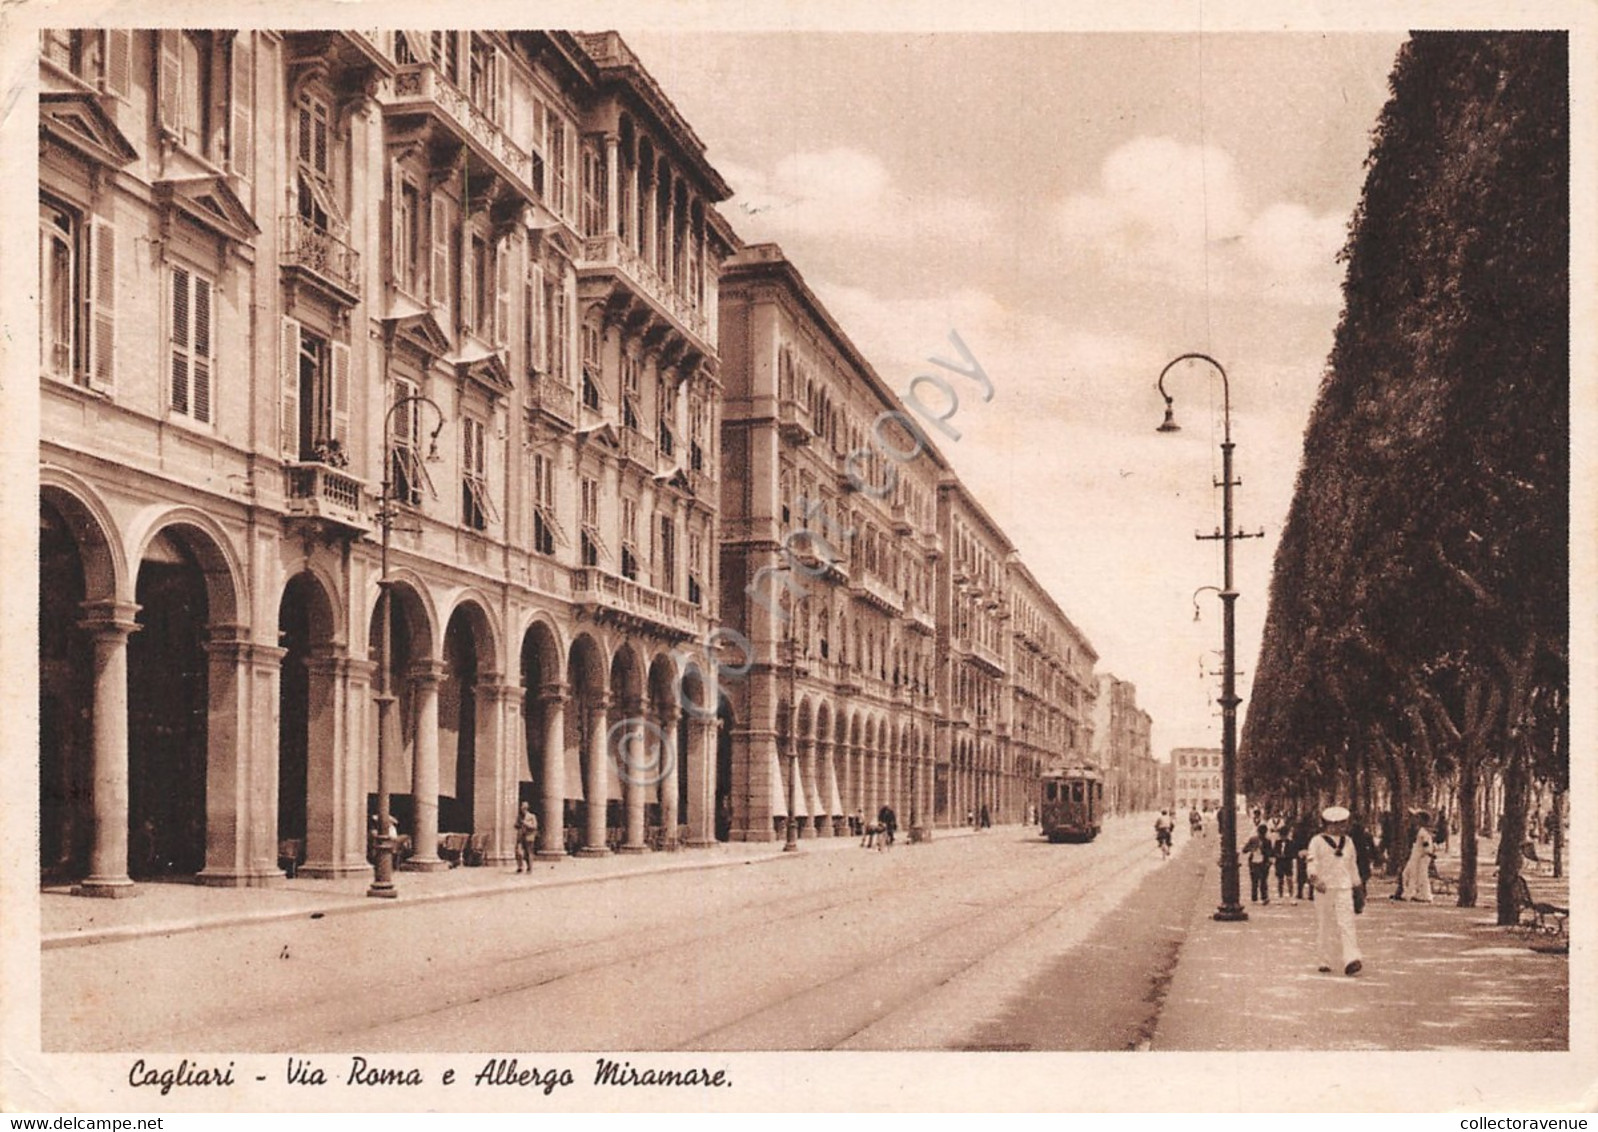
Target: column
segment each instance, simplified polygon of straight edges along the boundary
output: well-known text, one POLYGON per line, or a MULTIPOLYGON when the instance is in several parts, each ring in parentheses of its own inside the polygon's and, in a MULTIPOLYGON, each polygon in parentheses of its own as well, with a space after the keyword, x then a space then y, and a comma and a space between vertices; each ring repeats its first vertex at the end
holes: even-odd
POLYGON ((618 234, 620 164, 618 159, 619 139, 616 135, 606 135, 605 141, 603 174, 605 178, 606 202, 606 235, 614 237, 618 234))
POLYGON ((127 640, 139 627, 134 619, 139 607, 132 603, 108 601, 84 604, 85 619, 78 626, 91 634, 93 646, 93 739, 92 771, 94 828, 88 877, 73 889, 79 895, 116 898, 136 895, 140 891, 128 876, 128 826, 129 784, 128 753, 127 640))
POLYGON ((436 871, 449 868, 437 855, 439 774, 438 763, 438 687, 443 667, 440 662, 428 660, 413 665, 410 674, 415 716, 415 736, 412 772, 412 855, 402 867, 412 871, 436 871))
POLYGON ((718 721, 714 717, 704 718, 694 715, 689 720, 689 744, 686 771, 688 778, 687 846, 694 848, 709 846, 715 843, 715 788, 714 773, 717 762, 718 721))
POLYGON ((200 884, 224 886, 264 886, 284 881, 277 863, 278 741, 279 683, 284 649, 250 643, 246 626, 213 624, 208 627, 208 675, 205 867, 195 878, 200 884))
POLYGON ((814 739, 812 735, 796 736, 796 753, 799 763, 801 792, 806 802, 807 818, 799 827, 800 836, 806 838, 815 837, 821 819, 816 777, 814 739))
POLYGON ((608 698, 602 694, 588 704, 588 728, 584 738, 588 751, 588 775, 584 788, 586 816, 585 841, 577 855, 587 857, 608 855, 606 816, 608 792, 606 737, 608 698))
POLYGON ((565 783, 564 710, 568 697, 566 684, 552 682, 544 685, 540 691, 540 702, 543 709, 543 735, 541 777, 542 785, 540 839, 537 855, 540 859, 562 859, 566 856, 564 822, 565 783))
POLYGON ((841 832, 836 826, 841 819, 836 811, 841 810, 841 797, 839 793, 836 770, 834 743, 823 737, 818 737, 817 744, 821 778, 820 786, 823 802, 822 816, 818 821, 819 832, 824 837, 831 837, 841 832))
POLYGON ((325 651, 313 654, 306 663, 309 671, 306 861, 298 872, 308 877, 331 878, 368 872, 371 867, 365 859, 364 792, 361 749, 349 727, 348 706, 358 701, 351 682, 357 663, 373 666, 325 651))
POLYGON ((474 754, 472 840, 483 848, 483 865, 511 864, 515 861, 514 824, 518 798, 519 767, 527 764, 524 756, 525 732, 520 719, 521 686, 501 683, 497 675, 486 674, 476 687, 476 729, 474 754))
POLYGON ((664 754, 654 749, 660 738, 652 733, 645 720, 641 701, 633 699, 622 703, 622 717, 626 725, 613 738, 616 751, 616 761, 623 791, 626 820, 625 837, 618 851, 628 854, 638 854, 647 851, 647 788, 654 784, 654 759, 664 754))
POLYGON ((679 757, 678 744, 680 709, 673 701, 662 706, 660 724, 667 743, 661 754, 660 773, 660 808, 663 833, 662 847, 673 852, 677 847, 679 816, 679 757))

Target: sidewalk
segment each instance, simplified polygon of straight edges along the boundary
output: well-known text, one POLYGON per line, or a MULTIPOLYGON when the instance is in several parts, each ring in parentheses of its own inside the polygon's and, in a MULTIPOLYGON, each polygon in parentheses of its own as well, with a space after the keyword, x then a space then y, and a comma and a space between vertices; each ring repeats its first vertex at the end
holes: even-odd
MULTIPOLYGON (((1217 901, 1219 865, 1211 861, 1150 1045, 1154 1051, 1284 1050, 1561 1050, 1569 1047, 1569 957, 1550 953, 1545 940, 1496 926, 1494 869, 1488 846, 1482 847, 1479 907, 1461 910, 1446 896, 1431 904, 1392 902, 1393 881, 1373 877, 1371 898, 1357 923, 1365 970, 1353 977, 1317 972, 1315 905, 1274 899, 1269 905, 1246 904, 1248 922, 1222 924, 1211 919, 1217 901)), ((1538 898, 1568 904, 1568 880, 1529 878, 1538 898)))
MULTIPOLYGON (((513 866, 463 867, 428 873, 399 870, 394 874, 398 899, 377 899, 366 895, 372 876, 363 874, 335 880, 296 878, 272 887, 246 888, 208 887, 181 880, 141 882, 139 895, 130 899, 106 900, 73 896, 69 885, 41 889, 41 948, 48 949, 300 917, 345 914, 536 888, 595 883, 640 875, 748 865, 794 859, 779 840, 772 842, 735 842, 675 851, 535 862, 531 874, 517 874, 513 866)), ((859 837, 810 837, 800 841, 800 854, 858 848, 859 837)), ((934 830, 934 840, 971 835, 976 831, 960 827, 934 830)))

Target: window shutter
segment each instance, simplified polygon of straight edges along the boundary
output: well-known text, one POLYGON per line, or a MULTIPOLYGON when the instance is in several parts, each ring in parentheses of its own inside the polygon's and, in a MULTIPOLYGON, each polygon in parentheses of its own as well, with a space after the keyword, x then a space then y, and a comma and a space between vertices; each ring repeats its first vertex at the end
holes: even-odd
POLYGON ((476 270, 474 242, 468 229, 463 225, 462 240, 462 257, 460 311, 461 327, 465 330, 481 330, 476 321, 478 313, 475 309, 476 289, 476 270))
POLYGON ((115 230, 111 223, 97 219, 93 226, 90 302, 89 375, 96 386, 107 388, 114 384, 115 340, 116 319, 115 314, 115 230))
POLYGON ((106 59, 106 87, 112 94, 125 99, 131 95, 132 31, 127 29, 109 29, 106 33, 105 49, 106 59))
POLYGON ((170 405, 173 410, 186 415, 190 410, 190 332, 190 275, 183 268, 173 268, 172 273, 171 343, 170 347, 171 363, 170 405))
POLYGON ((332 412, 332 437, 348 455, 349 446, 350 398, 350 365, 351 351, 348 345, 336 342, 331 344, 332 412))
POLYGON ((280 434, 282 454, 286 460, 296 461, 300 458, 299 435, 299 384, 300 325, 295 319, 283 318, 280 337, 281 421, 280 434))
POLYGON ((253 79, 254 79, 252 33, 241 29, 232 41, 232 111, 230 155, 233 173, 248 180, 252 175, 253 79))
POLYGON ((193 343, 191 363, 194 419, 205 424, 213 421, 212 391, 213 367, 213 286, 209 281, 199 277, 193 277, 193 343))
POLYGON ((493 54, 493 85, 495 106, 494 121, 507 129, 510 123, 509 62, 504 53, 496 47, 493 54))
POLYGON ((495 342, 502 347, 509 343, 512 295, 511 278, 512 242, 506 237, 500 241, 496 249, 495 316, 495 342))
POLYGON ((163 30, 158 33, 159 45, 157 55, 157 79, 159 118, 162 128, 173 133, 178 133, 180 112, 180 90, 182 79, 181 40, 182 32, 177 30, 163 30))
POLYGON ((447 200, 441 195, 431 197, 431 234, 432 248, 431 289, 430 293, 433 306, 448 309, 450 293, 449 284, 449 213, 447 200))
POLYGON ((403 214, 404 182, 401 167, 395 161, 390 167, 389 213, 390 221, 389 278, 396 285, 403 285, 407 277, 404 260, 406 251, 403 214))

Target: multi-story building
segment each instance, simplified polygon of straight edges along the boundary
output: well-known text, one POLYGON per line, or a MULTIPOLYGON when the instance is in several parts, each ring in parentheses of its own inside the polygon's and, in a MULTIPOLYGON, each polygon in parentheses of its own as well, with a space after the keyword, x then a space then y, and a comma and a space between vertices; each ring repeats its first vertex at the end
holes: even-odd
POLYGON ((41 869, 92 894, 125 895, 138 877, 175 874, 223 885, 269 885, 289 866, 330 878, 366 871, 376 798, 389 795, 414 868, 442 868, 441 850, 508 862, 518 800, 536 807, 546 856, 771 837, 790 819, 821 835, 888 802, 907 826, 1020 816, 1044 752, 1089 744, 1093 654, 930 443, 919 444, 902 406, 775 247, 744 249, 714 206, 730 192, 690 127, 614 32, 109 30, 44 32, 40 68, 40 479, 41 869), (749 640, 747 679, 725 646, 749 640))
POLYGON ((1221 759, 1222 751, 1218 748, 1174 748, 1171 753, 1174 804, 1179 811, 1218 811, 1223 796, 1221 759))
POLYGON ((1008 796, 1022 811, 1036 800, 1034 788, 1040 775, 1053 766, 1079 766, 1093 761, 1094 712, 1097 688, 1092 671, 1098 657, 1091 645, 1017 556, 1008 561, 1011 613, 1009 625, 1012 640, 1006 717, 1000 726, 1008 749, 1004 757, 1008 796))
POLYGON ((930 446, 914 454, 915 440, 886 414, 903 413, 903 407, 774 244, 750 246, 726 262, 722 279, 721 326, 724 454, 745 473, 725 480, 722 490, 722 610, 724 623, 748 635, 754 665, 743 679, 723 679, 731 719, 734 795, 728 820, 737 839, 770 839, 792 812, 805 836, 840 833, 856 813, 871 821, 885 803, 912 829, 947 817, 947 807, 935 802, 935 744, 940 716, 936 680, 935 572, 942 546, 937 531, 937 483, 948 467, 930 446))
POLYGON ((129 891, 129 874, 185 873, 216 884, 255 885, 281 878, 280 852, 303 855, 305 872, 330 876, 367 869, 368 808, 378 785, 375 689, 395 699, 386 779, 418 867, 436 867, 440 833, 468 834, 488 860, 507 860, 517 795, 542 809, 544 851, 561 853, 574 823, 588 852, 645 846, 651 826, 703 840, 713 835, 715 724, 678 711, 671 648, 714 624, 718 449, 715 326, 718 270, 734 239, 713 205, 729 193, 693 133, 618 37, 557 33, 130 30, 44 32, 40 76, 42 866, 103 894, 129 891), (610 770, 606 735, 618 720, 653 723, 671 747, 654 776, 610 770))
POLYGON ((1159 802, 1158 772, 1151 751, 1152 720, 1147 712, 1137 707, 1136 685, 1109 674, 1097 676, 1098 695, 1094 707, 1095 731, 1095 760, 1105 777, 1107 803, 1111 813, 1133 813, 1169 802, 1159 802))

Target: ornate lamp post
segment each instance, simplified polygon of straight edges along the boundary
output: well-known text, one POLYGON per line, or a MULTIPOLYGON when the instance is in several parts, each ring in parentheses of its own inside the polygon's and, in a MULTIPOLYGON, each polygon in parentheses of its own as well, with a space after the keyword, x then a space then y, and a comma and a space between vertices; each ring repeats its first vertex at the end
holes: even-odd
POLYGON ((1164 380, 1172 368, 1181 362, 1195 360, 1207 363, 1219 374, 1223 385, 1222 475, 1219 484, 1223 493, 1223 526, 1213 535, 1196 535, 1200 539, 1223 542, 1224 582, 1218 594, 1223 606, 1222 769, 1222 803, 1220 813, 1220 903, 1213 918, 1220 921, 1245 921, 1249 917, 1241 904, 1235 806, 1237 789, 1236 708, 1240 700, 1235 691, 1236 664, 1235 649, 1235 592, 1233 573, 1233 540, 1259 536, 1233 530, 1232 461, 1234 445, 1230 435, 1229 381, 1222 365, 1204 353, 1185 353, 1170 361, 1161 372, 1156 386, 1165 401, 1165 418, 1157 431, 1167 433, 1180 430, 1174 419, 1173 398, 1165 391, 1164 380))
MULTIPOLYGON (((396 698, 389 686, 392 660, 391 587, 389 572, 391 535, 395 518, 395 461, 391 431, 396 412, 420 404, 427 404, 438 417, 438 424, 431 433, 429 451, 426 459, 430 462, 437 459, 437 438, 443 427, 444 415, 437 403, 425 395, 413 394, 396 399, 384 417, 383 453, 384 469, 378 517, 381 528, 381 544, 379 592, 379 658, 375 698, 378 710, 378 825, 375 848, 374 878, 366 893, 370 897, 393 899, 398 895, 393 882, 395 841, 390 835, 391 811, 388 770, 390 737, 396 698)), ((409 434, 414 437, 416 429, 409 429, 409 434)), ((414 485, 407 485, 408 496, 414 485)))

